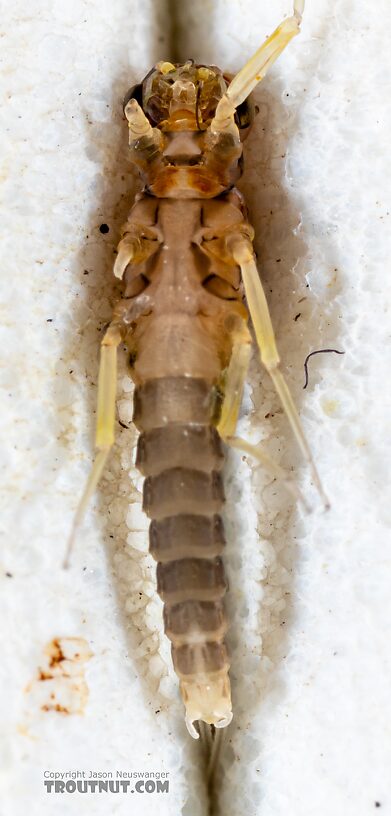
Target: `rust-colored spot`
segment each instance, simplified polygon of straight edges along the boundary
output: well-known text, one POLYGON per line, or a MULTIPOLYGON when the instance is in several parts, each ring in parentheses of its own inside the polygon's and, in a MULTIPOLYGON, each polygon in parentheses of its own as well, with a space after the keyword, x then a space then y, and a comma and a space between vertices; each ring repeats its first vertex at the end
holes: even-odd
POLYGON ((68 714, 73 713, 70 711, 65 707, 57 703, 58 704, 52 705, 54 706, 46 705, 41 706, 42 711, 56 711, 60 713, 68 714))
POLYGON ((46 649, 45 651, 49 656, 49 667, 54 667, 66 659, 62 651, 59 639, 53 639, 46 649))
POLYGON ((92 654, 86 639, 78 637, 65 637, 61 638, 55 638, 45 646, 41 664, 38 668, 36 678, 27 686, 26 691, 39 709, 46 712, 50 711, 68 715, 73 714, 82 714, 88 699, 88 687, 84 677, 84 664, 91 658, 92 654))
POLYGON ((45 672, 41 669, 38 669, 38 680, 43 681, 49 680, 53 679, 53 675, 49 673, 45 672))

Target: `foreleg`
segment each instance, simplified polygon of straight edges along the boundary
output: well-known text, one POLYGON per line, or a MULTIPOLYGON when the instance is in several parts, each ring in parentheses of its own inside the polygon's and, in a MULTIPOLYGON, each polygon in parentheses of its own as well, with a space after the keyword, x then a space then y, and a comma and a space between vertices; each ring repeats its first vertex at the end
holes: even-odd
POLYGON ((293 37, 299 33, 304 5, 304 0, 294 0, 294 14, 281 23, 232 80, 227 90, 218 103, 215 114, 210 126, 210 132, 215 135, 222 132, 234 132, 234 121, 233 117, 236 109, 249 95, 254 88, 265 76, 271 66, 287 46, 293 37))
POLYGON ((137 101, 132 97, 125 107, 124 111, 128 122, 129 132, 129 146, 131 150, 132 160, 141 167, 140 168, 145 170, 153 164, 162 163, 163 140, 163 136, 159 128, 153 128, 137 101))
POLYGON ((290 42, 293 37, 299 33, 301 20, 304 7, 304 0, 294 0, 294 14, 282 22, 231 81, 227 90, 223 95, 217 105, 215 114, 206 132, 204 165, 211 168, 212 172, 216 172, 238 160, 242 150, 241 140, 238 128, 235 122, 235 113, 237 108, 249 95, 254 88, 265 76, 268 70, 290 42))

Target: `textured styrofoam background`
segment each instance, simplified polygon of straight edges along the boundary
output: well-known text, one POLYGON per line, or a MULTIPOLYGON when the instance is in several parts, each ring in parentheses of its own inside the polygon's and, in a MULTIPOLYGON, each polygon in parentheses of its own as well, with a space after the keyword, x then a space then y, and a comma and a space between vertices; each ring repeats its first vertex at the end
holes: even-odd
MULTIPOLYGON (((75 506, 91 463, 99 341, 115 294, 111 276, 114 249, 136 185, 125 156, 127 135, 119 104, 126 89, 168 51, 170 9, 178 6, 177 53, 237 70, 290 8, 286 1, 227 0, 160 3, 149 0, 69 0, 65 3, 40 0, 29 6, 18 1, 3 12, 2 86, 2 347, 4 354, 2 428, 2 576, 1 814, 121 814, 205 814, 198 748, 188 737, 161 626, 161 605, 154 594, 154 566, 146 551, 146 524, 140 511, 140 480, 131 463, 136 434, 118 425, 118 442, 79 540, 70 572, 61 571, 61 561, 75 506), (84 665, 89 697, 83 716, 42 711, 27 686, 37 675, 46 643, 57 636, 86 638, 94 656, 84 665), (169 795, 48 797, 43 788, 44 769, 169 771, 171 788, 169 795), (103 221, 111 228, 105 236, 98 229, 103 221)), ((380 804, 383 813, 391 813, 390 650, 389 456, 388 269, 390 253, 389 96, 391 6, 384 0, 359 0, 313 0, 308 2, 302 31, 256 93, 260 114, 246 146, 246 171, 242 183, 257 236, 256 243, 285 369, 332 505, 332 511, 304 516, 281 487, 235 452, 228 456, 227 509, 230 636, 235 717, 227 735, 220 800, 222 813, 270 816, 367 816, 380 804), (303 392, 303 360, 309 351, 324 347, 340 348, 346 355, 322 355, 311 360, 309 388, 303 392)), ((254 356, 241 431, 253 440, 265 439, 265 450, 294 473, 316 509, 319 505, 271 386, 254 356)), ((119 416, 126 425, 131 415, 130 383, 123 363, 120 376, 119 416)))

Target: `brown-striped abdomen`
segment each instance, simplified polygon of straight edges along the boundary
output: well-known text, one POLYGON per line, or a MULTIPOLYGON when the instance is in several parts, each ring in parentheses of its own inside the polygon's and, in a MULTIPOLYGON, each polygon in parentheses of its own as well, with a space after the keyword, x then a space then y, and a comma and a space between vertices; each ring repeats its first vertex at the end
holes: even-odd
POLYGON ((143 508, 151 519, 149 536, 151 553, 157 562, 158 591, 164 603, 164 629, 172 644, 173 663, 181 682, 181 690, 187 710, 187 725, 194 732, 193 720, 201 719, 216 725, 226 725, 232 717, 228 674, 229 662, 223 640, 227 624, 222 600, 227 588, 221 555, 224 545, 224 530, 220 514, 224 499, 221 471, 223 456, 220 439, 212 424, 213 406, 213 390, 208 382, 200 378, 184 377, 153 378, 135 389, 134 421, 140 432, 137 453, 137 466, 146 477, 144 485, 143 508))

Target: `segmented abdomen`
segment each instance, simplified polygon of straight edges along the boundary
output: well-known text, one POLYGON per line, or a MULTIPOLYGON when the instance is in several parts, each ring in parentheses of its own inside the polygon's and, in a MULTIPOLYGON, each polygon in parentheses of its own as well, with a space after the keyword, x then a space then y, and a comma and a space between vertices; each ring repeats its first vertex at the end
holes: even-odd
POLYGON ((223 456, 220 438, 212 424, 213 398, 211 386, 203 379, 182 376, 151 379, 136 389, 133 420, 140 433, 137 452, 137 466, 145 478, 142 508, 151 519, 149 535, 151 553, 157 562, 158 591, 164 603, 164 629, 172 644, 173 663, 181 682, 181 690, 187 710, 187 721, 191 731, 193 720, 200 719, 224 726, 231 718, 231 710, 228 671, 229 665, 224 639, 227 624, 223 604, 223 597, 227 587, 221 555, 225 544, 223 524, 220 514, 224 498, 221 474, 223 456))

